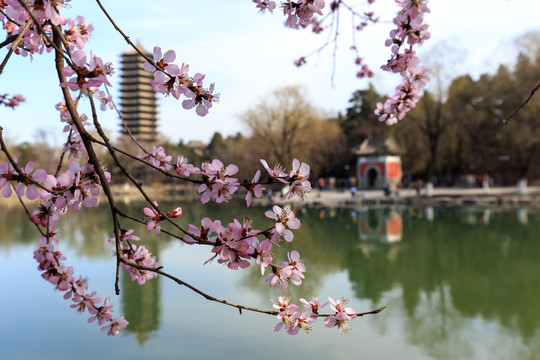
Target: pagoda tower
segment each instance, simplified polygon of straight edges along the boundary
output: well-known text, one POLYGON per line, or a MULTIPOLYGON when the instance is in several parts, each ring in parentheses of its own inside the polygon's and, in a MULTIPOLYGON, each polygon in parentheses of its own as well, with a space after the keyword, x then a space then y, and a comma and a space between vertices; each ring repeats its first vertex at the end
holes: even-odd
MULTIPOLYGON (((120 86, 121 94, 120 98, 121 112, 125 123, 130 133, 134 136, 137 141, 154 143, 157 139, 157 102, 156 93, 151 83, 153 79, 153 74, 144 70, 143 65, 145 60, 133 49, 121 55, 121 81, 120 86)), ((128 136, 128 132, 121 123, 121 133, 128 136)), ((145 54, 152 58, 152 54, 150 54, 137 45, 145 54)))

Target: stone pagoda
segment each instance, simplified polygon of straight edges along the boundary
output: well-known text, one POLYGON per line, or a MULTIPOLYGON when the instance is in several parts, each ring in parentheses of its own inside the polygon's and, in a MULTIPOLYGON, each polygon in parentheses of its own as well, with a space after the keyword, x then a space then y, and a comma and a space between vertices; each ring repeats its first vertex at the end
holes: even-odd
MULTIPOLYGON (((153 74, 144 70, 143 65, 145 61, 134 49, 122 54, 121 59, 121 81, 120 86, 121 94, 120 98, 121 112, 125 123, 130 133, 134 136, 137 141, 155 143, 157 136, 157 105, 156 92, 150 83, 153 79, 153 74)), ((128 135, 126 128, 121 123, 121 134, 128 135)), ((141 50, 151 58, 153 56, 138 46, 141 50)))

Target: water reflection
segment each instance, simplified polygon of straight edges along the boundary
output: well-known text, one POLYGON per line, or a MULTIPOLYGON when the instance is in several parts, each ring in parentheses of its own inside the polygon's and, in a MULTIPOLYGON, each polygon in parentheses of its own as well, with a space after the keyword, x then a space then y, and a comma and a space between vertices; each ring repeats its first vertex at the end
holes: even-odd
POLYGON ((371 241, 394 242, 401 241, 402 237, 402 217, 400 212, 394 209, 363 208, 359 213, 358 231, 360 240, 365 241, 371 241))
MULTIPOLYGON (((299 251, 308 266, 304 287, 286 289, 294 297, 309 297, 321 288, 331 274, 346 273, 350 288, 358 300, 368 300, 374 307, 385 304, 391 306, 386 319, 402 319, 407 342, 422 348, 430 357, 440 359, 479 358, 474 340, 468 336, 478 328, 493 339, 490 343, 497 350, 499 345, 519 358, 540 358, 540 288, 537 283, 540 276, 538 235, 540 228, 540 212, 536 209, 454 208, 366 208, 293 208, 302 222, 302 229, 297 232, 293 247, 299 251)), ((168 282, 158 278, 141 287, 130 281, 129 276, 122 276, 121 306, 130 323, 127 331, 142 345, 160 330, 163 318, 161 293, 168 282)), ((87 216, 76 214, 62 222, 61 245, 86 258, 111 257, 111 247, 106 243, 111 227, 107 209, 101 207, 87 216)), ((13 208, 2 212, 0 219, 0 251, 8 252, 13 245, 36 243, 37 233, 24 219, 24 213, 13 208)), ((258 221, 265 208, 239 209, 238 213, 224 212, 217 206, 203 207, 195 204, 184 209, 183 225, 199 222, 204 215, 229 221, 234 216, 254 216, 258 221)), ((258 268, 243 274, 243 288, 256 291, 264 303, 270 297, 276 297, 276 289, 268 287, 262 280, 258 268)), ((140 225, 136 231, 146 236, 145 243, 158 258, 175 244, 175 240, 165 238, 157 240, 140 225)), ((283 246, 275 256, 282 258, 291 247, 283 246)), ((129 210, 143 211, 132 203, 129 210)))

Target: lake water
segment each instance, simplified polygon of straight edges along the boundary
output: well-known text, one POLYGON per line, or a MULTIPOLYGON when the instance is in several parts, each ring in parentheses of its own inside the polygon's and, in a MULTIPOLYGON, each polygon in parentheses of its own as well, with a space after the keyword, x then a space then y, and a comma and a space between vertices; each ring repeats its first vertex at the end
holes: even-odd
MULTIPOLYGON (((385 304, 388 308, 380 314, 354 319, 349 334, 341 336, 336 329, 326 329, 321 319, 313 325, 313 331, 292 336, 271 331, 278 320, 271 316, 238 311, 206 300, 191 291, 160 277, 140 287, 121 274, 121 295, 114 296, 115 264, 112 245, 106 242, 112 230, 106 206, 62 219, 59 249, 67 256, 66 264, 75 266, 75 275, 83 274, 89 278, 89 288, 104 297, 111 296, 116 315, 124 314, 131 324, 120 336, 108 337, 94 324, 86 324, 88 314, 80 315, 69 307, 70 303, 41 278, 33 254, 38 238, 36 231, 25 219, 25 213, 17 208, 0 208, 0 305, 3 310, 0 325, 1 359, 211 359, 293 359, 540 359, 540 213, 539 209, 493 208, 294 208, 302 224, 291 247, 283 246, 283 251, 298 249, 308 269, 303 287, 288 287, 285 292, 296 299, 318 294, 321 299, 346 297, 357 312, 369 311, 385 304)), ((137 226, 147 245, 163 264, 165 270, 217 297, 250 306, 271 309, 270 298, 277 299, 283 292, 266 284, 256 266, 244 271, 232 271, 216 263, 202 266, 210 256, 209 248, 184 245, 172 239, 156 238, 137 226)), ((194 204, 185 206, 181 222, 198 224, 204 215, 227 222, 233 217, 254 216, 257 229, 269 225, 263 218, 264 208, 231 208, 194 204)), ((132 205, 128 208, 142 215, 142 208, 132 205)))

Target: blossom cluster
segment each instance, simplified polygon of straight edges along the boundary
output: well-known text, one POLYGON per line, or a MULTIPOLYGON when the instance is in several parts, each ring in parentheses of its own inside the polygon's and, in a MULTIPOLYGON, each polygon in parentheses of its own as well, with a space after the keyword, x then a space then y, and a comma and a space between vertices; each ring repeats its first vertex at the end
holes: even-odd
POLYGON ((67 266, 62 262, 66 259, 61 252, 55 249, 56 237, 56 223, 61 215, 65 214, 67 209, 79 209, 83 206, 90 207, 97 205, 97 196, 100 191, 99 182, 92 166, 88 163, 81 166, 78 162, 71 162, 68 170, 57 177, 49 174, 43 169, 33 170, 33 162, 29 162, 17 172, 11 163, 4 162, 0 164, 0 191, 5 198, 13 195, 12 187, 15 189, 15 194, 20 197, 26 196, 28 200, 35 200, 39 197, 42 201, 30 216, 32 222, 44 230, 39 240, 39 247, 34 253, 34 257, 39 264, 38 270, 43 271, 42 277, 54 286, 58 290, 65 292, 64 299, 71 299, 75 303, 70 306, 80 312, 88 311, 91 316, 89 322, 97 321, 98 325, 104 325, 101 331, 106 331, 110 335, 115 335, 127 326, 128 322, 122 317, 113 319, 108 297, 100 306, 101 298, 95 292, 87 293, 88 287, 87 281, 80 276, 76 279, 73 267, 67 266))
MULTIPOLYGON (((156 257, 152 255, 144 245, 138 246, 132 243, 131 241, 138 241, 141 239, 137 236, 133 235, 134 230, 132 229, 126 230, 122 229, 118 237, 120 250, 119 255, 123 262, 120 263, 120 267, 129 273, 132 281, 136 281, 140 285, 144 285, 149 280, 155 278, 157 274, 153 271, 145 269, 157 269, 161 267, 160 263, 156 261, 156 257)), ((107 240, 112 243, 117 238, 113 237, 107 240)))
POLYGON ((59 25, 65 27, 63 33, 70 51, 73 51, 75 48, 82 49, 90 37, 93 30, 93 25, 85 23, 84 17, 78 16, 74 19, 66 19, 60 14, 61 10, 64 5, 64 1, 60 0, 26 0, 25 4, 39 23, 40 30, 36 25, 26 28, 22 25, 29 21, 30 17, 24 6, 17 0, 5 0, 0 2, 0 22, 4 22, 4 28, 9 36, 16 36, 24 31, 21 41, 14 50, 15 53, 24 56, 43 53, 44 51, 49 52, 52 48, 49 43, 52 36, 52 29, 51 25, 59 25))
POLYGON ((102 298, 97 295, 95 291, 89 293, 87 280, 81 277, 75 277, 73 267, 64 265, 63 262, 66 259, 59 250, 55 250, 53 238, 50 232, 46 236, 42 236, 39 241, 40 246, 34 253, 34 258, 39 263, 38 270, 42 271, 42 277, 50 283, 54 285, 57 290, 64 292, 64 299, 71 299, 73 303, 71 307, 82 313, 86 311, 91 315, 87 322, 92 322, 96 321, 103 331, 108 333, 108 335, 116 335, 129 324, 123 316, 117 318, 113 318, 110 298, 106 298, 102 304, 102 298))
POLYGON ((188 73, 189 69, 189 65, 183 63, 180 67, 172 63, 176 58, 176 54, 172 49, 162 54, 161 48, 156 46, 153 50, 153 63, 146 61, 144 64, 144 70, 154 73, 154 79, 151 83, 157 92, 168 95, 170 94, 178 100, 182 95, 186 98, 182 103, 183 109, 189 109, 196 108, 196 113, 200 116, 204 116, 208 114, 208 110, 212 107, 212 103, 218 99, 217 95, 213 94, 214 88, 213 82, 208 89, 204 88, 203 83, 205 75, 197 73, 191 78, 188 73))
MULTIPOLYGON (((80 159, 83 154, 86 154, 86 149, 84 146, 81 138, 77 128, 74 123, 70 113, 67 108, 64 102, 59 102, 55 107, 60 113, 60 120, 66 123, 63 129, 63 132, 68 132, 68 138, 66 142, 63 147, 63 152, 68 154, 69 159, 80 159)), ((85 114, 79 114, 79 118, 83 126, 89 125, 88 119, 85 114)), ((76 97, 73 102, 75 103, 79 100, 76 97)))
POLYGON ((294 250, 288 253, 288 261, 283 261, 278 265, 272 263, 274 256, 272 249, 273 245, 277 244, 284 240, 291 242, 294 236, 291 230, 300 228, 300 221, 291 210, 283 209, 276 205, 272 210, 265 213, 266 216, 276 221, 275 225, 266 231, 253 229, 251 219, 245 217, 242 222, 235 219, 225 227, 220 220, 212 220, 206 217, 201 220, 201 226, 189 225, 187 233, 182 240, 188 244, 200 244, 211 245, 214 255, 205 262, 206 264, 216 259, 218 263, 226 265, 230 269, 248 268, 252 260, 260 266, 261 274, 264 275, 266 268, 270 267, 272 271, 266 277, 266 281, 272 286, 277 284, 279 289, 285 289, 288 285, 289 281, 298 286, 302 283, 306 269, 298 251, 294 250), (260 240, 257 236, 263 236, 264 240, 260 240))
POLYGON ((393 21, 396 26, 390 33, 390 38, 386 42, 386 46, 391 46, 392 56, 386 64, 381 67, 383 70, 398 73, 402 76, 403 81, 395 90, 394 95, 383 103, 378 103, 375 113, 379 116, 379 120, 391 125, 401 120, 410 109, 415 107, 420 98, 420 92, 429 79, 426 68, 419 66, 419 60, 415 51, 411 48, 415 45, 421 44, 431 36, 427 30, 428 25, 423 22, 423 14, 430 11, 425 0, 395 0, 401 9, 393 21))
POLYGON ((13 108, 20 105, 20 103, 25 101, 25 98, 21 95, 15 95, 11 96, 8 94, 0 94, 0 105, 2 105, 13 108))
MULTIPOLYGON (((300 26, 308 26, 312 21, 314 14, 323 15, 322 10, 325 6, 325 0, 301 0, 293 1, 289 0, 287 1, 282 1, 280 5, 284 14, 287 18, 285 25, 293 28, 297 28, 300 26)), ((266 10, 272 13, 276 6, 275 1, 263 0, 251 0, 258 5, 255 6, 262 12, 266 10)))
POLYGON ((273 330, 278 331, 284 328, 289 335, 296 335, 301 328, 308 333, 312 330, 310 324, 315 323, 319 316, 319 309, 324 307, 329 304, 334 313, 327 316, 324 321, 326 327, 332 328, 337 326, 340 334, 346 334, 350 329, 347 322, 357 317, 356 313, 353 308, 347 306, 349 300, 342 298, 337 301, 330 297, 328 302, 320 305, 318 296, 314 295, 312 300, 308 302, 304 297, 298 300, 308 309, 301 312, 297 311, 300 307, 295 304, 289 304, 291 297, 287 295, 278 297, 278 302, 271 300, 275 309, 279 311, 276 317, 280 320, 273 330))
POLYGON ((309 179, 310 167, 307 163, 302 163, 297 159, 293 159, 291 172, 287 173, 285 167, 278 164, 271 169, 265 159, 259 159, 268 174, 268 180, 260 183, 261 171, 257 170, 251 182, 239 182, 238 178, 232 176, 238 172, 238 168, 235 164, 224 165, 222 161, 218 159, 204 162, 199 168, 190 163, 184 156, 179 156, 175 165, 171 163, 172 155, 168 155, 163 147, 154 145, 152 152, 144 154, 137 157, 159 169, 166 171, 174 168, 177 175, 187 178, 193 175, 199 175, 202 180, 197 180, 200 184, 198 191, 201 195, 201 203, 206 203, 213 198, 218 203, 227 202, 240 187, 244 187, 247 191, 245 198, 248 207, 251 204, 253 197, 260 198, 263 193, 263 184, 278 182, 283 184, 288 188, 281 200, 292 199, 295 195, 303 197, 312 190, 309 179))
POLYGON ((114 73, 112 65, 108 63, 104 63, 102 59, 96 56, 91 53, 87 64, 87 56, 83 50, 77 50, 72 53, 71 59, 73 64, 65 67, 62 72, 64 76, 71 77, 68 81, 60 83, 60 86, 65 86, 74 91, 90 88, 96 88, 104 84, 111 86, 107 78, 114 73))
POLYGON ((305 26, 309 25, 314 14, 323 15, 322 10, 324 8, 325 4, 324 0, 300 0, 296 1, 290 1, 282 2, 281 6, 284 14, 287 18, 285 25, 293 28, 297 28, 299 26, 305 26))
MULTIPOLYGON (((93 166, 89 163, 81 164, 74 161, 70 162, 68 170, 57 176, 49 174, 43 169, 33 170, 33 161, 30 161, 18 172, 11 163, 7 162, 0 163, 0 191, 5 198, 13 195, 13 188, 17 196, 21 197, 25 196, 29 200, 35 200, 39 198, 42 202, 38 209, 32 213, 31 219, 35 224, 46 227, 54 228, 54 222, 58 219, 58 215, 64 215, 67 209, 79 210, 83 207, 95 207, 98 202, 97 196, 101 191, 101 184, 93 166)), ((110 174, 105 172, 106 179, 110 180, 110 174)))
POLYGON ((71 299, 75 303, 70 306, 80 312, 88 311, 91 316, 89 322, 97 321, 98 325, 104 325, 101 331, 106 331, 110 335, 115 335, 128 325, 127 321, 122 317, 113 319, 111 311, 112 307, 108 297, 100 306, 101 298, 95 292, 87 293, 88 285, 86 279, 74 276, 74 268, 63 263, 66 259, 61 252, 55 249, 56 237, 56 223, 61 215, 65 214, 68 207, 72 209, 80 209, 83 205, 87 207, 95 206, 97 202, 96 196, 99 192, 99 183, 96 179, 92 166, 88 164, 82 166, 75 162, 70 163, 69 169, 57 177, 47 174, 45 170, 39 169, 34 171, 32 162, 28 162, 18 173, 10 162, 2 162, 0 166, 0 189, 4 197, 10 197, 13 193, 13 187, 17 196, 35 200, 39 197, 42 201, 30 216, 30 220, 42 229, 42 235, 39 240, 39 247, 34 253, 34 258, 38 263, 38 270, 42 271, 42 277, 50 283, 54 285, 57 290, 65 292, 64 299, 71 299), (42 187, 41 193, 38 187, 42 187))

